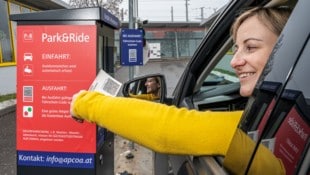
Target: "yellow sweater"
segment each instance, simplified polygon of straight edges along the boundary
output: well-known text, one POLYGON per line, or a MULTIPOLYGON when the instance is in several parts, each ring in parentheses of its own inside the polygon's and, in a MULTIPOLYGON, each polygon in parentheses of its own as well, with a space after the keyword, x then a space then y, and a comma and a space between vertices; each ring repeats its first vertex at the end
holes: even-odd
POLYGON ((141 94, 137 95, 129 94, 129 97, 135 98, 139 99, 152 101, 159 100, 159 97, 154 95, 155 94, 141 94))
MULTIPOLYGON (((228 151, 235 157, 229 159, 227 166, 230 172, 241 174, 239 165, 234 164, 241 161, 243 152, 242 146, 254 145, 251 139, 246 136, 242 131, 236 129, 243 111, 233 112, 213 112, 209 111, 203 112, 161 104, 137 99, 105 96, 97 92, 89 92, 85 91, 80 93, 73 102, 71 109, 71 113, 75 116, 97 124, 121 136, 151 149, 157 152, 172 154, 189 155, 217 155, 226 156, 228 151), (228 149, 232 143, 234 150, 228 149), (234 163, 233 159, 240 159, 234 163)), ((263 157, 271 161, 263 162, 264 168, 260 172, 267 175, 269 167, 272 174, 282 174, 281 168, 283 168, 281 162, 277 160, 269 150, 263 148, 263 157)), ((254 174, 260 174, 255 168, 254 174)))

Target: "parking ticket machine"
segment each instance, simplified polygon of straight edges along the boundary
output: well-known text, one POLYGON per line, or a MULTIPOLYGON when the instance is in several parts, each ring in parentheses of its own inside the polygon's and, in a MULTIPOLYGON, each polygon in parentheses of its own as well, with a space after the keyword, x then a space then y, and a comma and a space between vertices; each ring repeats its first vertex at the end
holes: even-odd
POLYGON ((13 15, 9 18, 17 24, 16 36, 17 44, 17 107, 16 111, 17 125, 16 129, 17 149, 17 175, 62 175, 72 174, 79 175, 103 174, 113 174, 114 161, 113 134, 91 123, 85 122, 81 124, 72 119, 69 111, 72 95, 82 89, 88 89, 100 69, 104 69, 107 73, 114 74, 114 30, 119 28, 120 24, 119 20, 105 9, 98 7, 94 8, 53 10, 13 15))

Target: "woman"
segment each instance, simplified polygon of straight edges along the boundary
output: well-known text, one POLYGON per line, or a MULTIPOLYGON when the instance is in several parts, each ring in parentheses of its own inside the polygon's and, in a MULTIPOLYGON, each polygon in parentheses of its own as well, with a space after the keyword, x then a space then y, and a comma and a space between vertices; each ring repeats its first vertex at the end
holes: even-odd
POLYGON ((290 13, 290 9, 283 9, 271 10, 267 8, 263 8, 261 11, 259 7, 245 12, 236 20, 232 27, 232 35, 234 40, 235 46, 234 56, 231 62, 231 65, 234 69, 236 73, 239 78, 241 86, 240 93, 243 96, 250 96, 254 89, 255 85, 258 80, 259 76, 260 76, 272 50, 285 24, 290 13))
MULTIPOLYGON (((170 106, 134 99, 129 99, 118 97, 107 97, 99 93, 83 91, 74 96, 71 106, 71 114, 78 118, 97 123, 97 124, 106 128, 119 135, 159 152, 173 154, 202 155, 218 155, 225 156, 224 165, 228 171, 237 174, 243 174, 248 158, 251 154, 252 147, 254 147, 254 143, 241 131, 237 128, 242 112, 213 112, 209 111, 203 112, 170 106), (139 110, 130 110, 134 108, 139 105, 139 110)), ((290 11, 286 9, 266 8, 255 8, 244 12, 237 18, 232 27, 232 34, 235 44, 235 53, 230 65, 235 69, 241 84, 240 93, 243 96, 250 96, 276 42, 278 37, 288 18, 290 11)), ((250 170, 250 174, 283 174, 285 171, 282 165, 281 161, 277 160, 269 150, 260 146, 258 159, 253 161, 254 165, 250 170)))
POLYGON ((160 99, 160 80, 161 82, 160 77, 159 77, 153 76, 155 77, 148 77, 145 82, 144 85, 146 89, 146 93, 144 94, 133 94, 129 93, 129 97, 140 99, 144 100, 155 101, 160 99))
POLYGON ((147 79, 145 83, 145 86, 147 90, 147 94, 152 94, 155 98, 159 98, 160 96, 160 81, 158 77, 151 77, 147 78, 147 79))

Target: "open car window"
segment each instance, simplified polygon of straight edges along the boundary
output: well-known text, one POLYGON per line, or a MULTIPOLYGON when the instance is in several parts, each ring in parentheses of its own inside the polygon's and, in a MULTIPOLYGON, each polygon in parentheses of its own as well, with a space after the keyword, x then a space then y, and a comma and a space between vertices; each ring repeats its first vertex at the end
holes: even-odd
MULTIPOLYGON (((225 27, 217 28, 218 26, 210 29, 217 29, 215 34, 211 35, 205 39, 206 42, 195 56, 195 62, 191 62, 185 81, 184 86, 178 87, 185 89, 178 97, 182 100, 180 104, 184 106, 202 111, 210 110, 213 111, 223 111, 244 110, 240 127, 241 132, 246 140, 250 140, 250 144, 242 145, 247 148, 247 155, 239 143, 237 147, 240 151, 239 164, 243 166, 239 172, 244 172, 248 171, 254 157, 257 146, 260 145, 260 139, 262 132, 266 127, 270 113, 276 106, 288 79, 288 75, 300 52, 300 47, 304 44, 304 40, 308 37, 309 29, 305 28, 307 36, 303 32, 294 33, 294 27, 299 26, 303 29, 305 24, 298 24, 306 22, 300 16, 289 20, 290 24, 286 26, 284 31, 279 38, 278 42, 270 57, 270 61, 266 67, 263 75, 258 83, 253 96, 248 98, 244 98, 239 95, 239 81, 230 66, 230 62, 233 56, 231 51, 232 45, 231 38, 228 37, 229 33, 225 27), (265 124, 263 118, 267 119, 265 124), (222 36, 218 39, 216 36, 222 36)), ((215 167, 210 161, 213 160, 223 166, 221 157, 211 156, 194 156, 187 167, 192 167, 197 172, 206 172, 215 167)), ((294 8, 296 1, 273 1, 267 5, 261 2, 260 6, 282 6, 294 8)), ((231 157, 236 163, 236 154, 227 154, 225 158, 231 157)), ((222 16, 225 16, 226 12, 224 9, 222 16)))
POLYGON ((255 89, 254 94, 244 113, 243 119, 239 127, 250 136, 257 143, 246 171, 247 172, 251 170, 253 161, 259 157, 257 150, 261 147, 267 147, 283 164, 287 174, 297 174, 308 171, 308 167, 304 169, 306 161, 304 161, 309 149, 309 136, 310 130, 309 126, 310 116, 309 93, 310 95, 309 86, 308 75, 310 63, 308 58, 310 53, 309 34, 310 24, 305 22, 305 14, 307 13, 306 2, 309 6, 309 1, 300 1, 294 9, 285 27, 280 36, 261 77, 255 89), (296 25, 300 26, 301 30, 297 34, 293 32, 296 25))
POLYGON ((202 85, 201 90, 202 90, 206 87, 212 85, 222 85, 234 83, 239 82, 239 81, 233 69, 230 65, 230 61, 232 60, 233 56, 233 54, 232 49, 229 49, 225 54, 219 61, 211 72, 204 81, 202 85))
POLYGON ((228 40, 209 65, 204 71, 200 77, 197 82, 196 88, 196 92, 193 98, 193 102, 196 109, 203 111, 207 110, 218 111, 224 111, 243 110, 248 99, 240 96, 239 91, 240 85, 239 80, 236 75, 233 69, 230 65, 230 61, 231 61, 233 57, 232 46, 232 42, 230 37, 228 40))
MULTIPOLYGON (((280 36, 276 45, 265 68, 264 72, 258 83, 253 96, 246 100, 246 106, 239 103, 241 98, 238 94, 239 82, 229 64, 232 57, 228 49, 221 57, 209 64, 208 71, 206 71, 206 77, 200 81, 199 88, 196 87, 197 90, 193 99, 196 108, 200 110, 213 110, 230 111, 234 110, 245 109, 244 115, 240 127, 258 146, 249 148, 249 154, 245 155, 244 163, 248 162, 248 166, 243 166, 244 172, 248 172, 255 154, 259 146, 267 146, 273 152, 275 156, 279 158, 283 161, 288 174, 292 174, 297 172, 296 167, 302 167, 302 161, 309 148, 309 115, 305 112, 301 113, 300 109, 310 108, 305 106, 306 103, 295 105, 295 107, 284 107, 279 98, 283 96, 284 87, 290 76, 290 71, 298 60, 306 38, 309 38, 309 29, 302 24, 293 24, 302 17, 294 15, 292 19, 290 18, 288 23, 280 36), (290 121, 294 120, 294 123, 299 122, 306 134, 303 134, 303 140, 292 146, 293 141, 286 143, 288 138, 287 134, 283 134, 287 129, 288 126, 281 122, 285 120, 280 120, 281 116, 290 121), (277 123, 269 121, 270 113, 280 104, 279 108, 282 113, 277 113, 274 118, 278 117, 277 123), (259 144, 264 130, 268 130, 269 128, 273 128, 273 135, 268 137, 263 136, 263 145, 259 144), (293 33, 293 26, 301 26, 306 31, 302 31, 297 37, 293 33), (286 144, 289 151, 282 149, 280 150, 281 145, 275 142, 279 138, 283 139, 281 144, 286 144), (279 129, 282 133, 277 139, 273 139, 279 129), (283 109, 288 109, 287 113, 283 113, 283 109), (284 117, 290 115, 291 119, 284 117), (274 125, 278 125, 276 129, 274 125)), ((307 103, 307 91, 303 90, 303 95, 302 99, 307 103)), ((295 94, 285 88, 285 90, 286 94, 295 94)), ((310 86, 303 85, 307 90, 310 86)), ((307 77, 301 74, 297 76, 307 77)), ((228 154, 226 157, 232 156, 228 154)))
POLYGON ((302 53, 287 83, 271 115, 269 120, 272 125, 267 125, 263 130, 261 142, 274 153, 274 155, 280 159, 283 163, 287 174, 296 174, 301 171, 306 173, 307 169, 303 169, 303 165, 306 163, 305 156, 309 150, 310 134, 310 83, 307 76, 310 72, 308 68, 310 66, 310 62, 309 58, 310 52, 309 36, 303 48, 302 53))

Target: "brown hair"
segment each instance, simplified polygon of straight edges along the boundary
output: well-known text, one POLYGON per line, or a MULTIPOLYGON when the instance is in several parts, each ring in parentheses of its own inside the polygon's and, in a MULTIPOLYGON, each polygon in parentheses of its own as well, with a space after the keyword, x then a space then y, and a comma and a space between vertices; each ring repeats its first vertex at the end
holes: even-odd
POLYGON ((234 42, 235 41, 237 33, 237 31, 242 23, 248 18, 253 16, 257 16, 258 18, 267 28, 278 36, 279 36, 287 21, 291 12, 291 9, 287 8, 275 7, 254 7, 256 8, 249 9, 242 12, 235 20, 231 28, 231 34, 233 38, 234 42))

